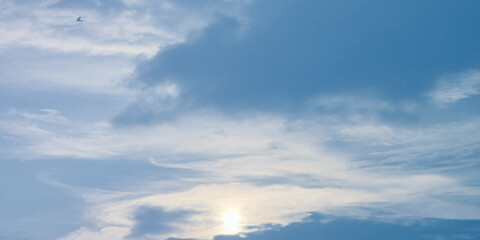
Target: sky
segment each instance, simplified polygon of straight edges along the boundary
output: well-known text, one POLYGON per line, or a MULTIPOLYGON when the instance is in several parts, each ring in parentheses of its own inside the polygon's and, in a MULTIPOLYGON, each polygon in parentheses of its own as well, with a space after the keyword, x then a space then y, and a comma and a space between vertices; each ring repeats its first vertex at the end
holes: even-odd
POLYGON ((0 0, 0 183, 0 239, 37 240, 251 240, 292 239, 304 240, 389 239, 480 239, 480 31, 480 1, 424 0, 389 1, 259 0, 0 0))

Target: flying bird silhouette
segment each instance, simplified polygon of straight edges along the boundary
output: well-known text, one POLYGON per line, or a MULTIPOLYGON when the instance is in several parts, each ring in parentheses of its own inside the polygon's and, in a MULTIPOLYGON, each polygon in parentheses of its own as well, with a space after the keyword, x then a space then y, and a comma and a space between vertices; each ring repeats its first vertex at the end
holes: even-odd
POLYGON ((81 17, 82 16, 78 17, 76 21, 79 22, 83 22, 83 19, 82 21, 81 17))

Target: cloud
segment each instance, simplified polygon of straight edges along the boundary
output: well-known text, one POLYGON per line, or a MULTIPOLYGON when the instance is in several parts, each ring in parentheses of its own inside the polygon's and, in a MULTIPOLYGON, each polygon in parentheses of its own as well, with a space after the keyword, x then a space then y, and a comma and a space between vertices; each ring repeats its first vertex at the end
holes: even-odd
MULTIPOLYGON (((0 39, 1 81, 3 92, 20 89, 30 93, 55 94, 43 103, 40 95, 22 94, 3 103, 8 107, 0 117, 0 159, 58 161, 71 160, 89 162, 94 169, 101 161, 111 171, 99 180, 91 180, 93 174, 87 169, 75 168, 81 186, 55 179, 47 174, 39 174, 38 181, 71 193, 83 201, 82 222, 61 240, 98 239, 192 239, 231 238, 220 234, 230 234, 232 229, 239 229, 239 237, 252 238, 275 231, 282 233, 294 226, 335 227, 335 220, 304 219, 314 212, 360 219, 387 214, 383 221, 407 217, 421 218, 480 219, 476 170, 479 154, 479 116, 432 122, 428 107, 420 103, 406 104, 394 101, 399 96, 416 97, 430 80, 417 81, 421 73, 406 81, 397 81, 397 76, 408 76, 404 69, 416 70, 437 65, 442 57, 431 59, 421 49, 437 52, 447 38, 439 37, 448 32, 460 38, 464 31, 455 29, 412 32, 408 21, 373 21, 361 14, 374 5, 354 4, 344 11, 342 4, 326 4, 320 1, 307 4, 258 3, 257 8, 244 10, 250 1, 166 1, 127 0, 110 2, 93 0, 0 1, 0 35, 8 36, 0 39), (122 160, 146 165, 150 170, 139 173, 132 167, 125 176, 115 167, 122 160), (250 16, 264 19, 254 26, 249 25, 250 16), (29 99, 26 108, 9 106, 29 99), (372 97, 370 91, 383 93, 390 98, 372 97), (397 121, 397 117, 414 116, 414 121, 397 121), (81 96, 77 98, 60 98, 60 94, 81 96), (235 221, 225 223, 231 213, 235 221), (122 98, 113 104, 108 102, 113 98, 122 98), (84 23, 74 22, 81 15, 84 23), (404 37, 416 36, 413 42, 404 37), (400 41, 402 47, 391 47, 400 41), (89 187, 86 178, 93 182, 89 187)), ((452 103, 478 94, 478 74, 473 72, 441 82, 429 95, 436 105, 452 103)), ((418 24, 444 18, 406 11, 418 24)), ((380 4, 379 13, 394 13, 380 4)), ((460 55, 466 49, 457 49, 454 54, 460 55)), ((449 55, 448 60, 456 62, 458 58, 449 55)))
MULTIPOLYGON (((247 22, 242 11, 251 1, 186 1, 182 2, 164 1, 87 1, 77 2, 68 0, 34 1, 19 1, 7 0, 0 3, 0 35, 5 36, 0 39, 0 62, 5 63, 0 66, 0 86, 6 92, 11 93, 27 91, 29 96, 40 96, 49 91, 49 95, 60 95, 79 96, 90 99, 95 98, 109 97, 118 103, 126 105, 145 93, 142 87, 131 87, 131 77, 137 63, 145 60, 170 46, 192 41, 201 33, 203 29, 216 21, 221 16, 234 18, 241 22, 247 22), (79 23, 74 20, 81 15, 85 22, 79 23)), ((21 102, 18 98, 11 102, 21 102)), ((59 99, 65 96, 54 96, 59 99)), ((16 98, 9 94, 8 98, 16 98)))
MULTIPOLYGON (((171 229, 167 232, 161 231, 161 225, 154 229, 160 230, 148 232, 154 238, 165 238, 169 237, 209 239, 215 235, 229 233, 222 223, 222 216, 232 210, 238 212, 241 231, 246 233, 254 230, 246 226, 257 226, 267 223, 274 223, 284 225, 300 220, 308 215, 312 211, 342 215, 362 217, 369 216, 370 212, 354 210, 358 208, 368 207, 378 210, 386 210, 394 217, 402 216, 431 217, 437 216, 448 217, 441 212, 445 209, 455 207, 456 213, 450 212, 450 218, 456 214, 461 218, 476 218, 475 207, 471 206, 464 209, 451 203, 428 197, 431 186, 417 190, 395 187, 357 189, 332 187, 324 188, 313 187, 307 188, 285 184, 277 184, 265 186, 257 186, 249 184, 233 183, 224 184, 202 183, 190 189, 168 193, 157 193, 140 196, 148 191, 139 191, 125 198, 114 198, 105 202, 105 197, 94 192, 84 195, 85 199, 93 204, 87 214, 93 223, 106 231, 113 225, 123 229, 130 229, 134 232, 138 223, 131 220, 138 208, 145 205, 162 208, 171 211, 182 209, 199 213, 186 218, 187 223, 174 221, 176 229, 171 229), (401 204, 405 202, 418 205, 410 210, 401 204), (430 205, 429 209, 421 209, 425 204, 430 205), (385 209, 378 207, 387 204, 385 209), (396 211, 390 212, 395 207, 396 211)), ((424 185, 426 181, 438 182, 438 177, 415 177, 410 184, 415 185, 424 185)), ((96 239, 108 239, 108 234, 99 234, 96 239)), ((398 180, 397 184, 413 176, 405 176, 398 180)), ((124 235, 119 235, 118 239, 128 236, 123 230, 124 235)), ((446 184, 442 183, 438 187, 445 188, 446 184)), ((436 194, 449 190, 444 189, 436 194)), ((161 185, 162 181, 154 184, 161 185)), ((91 232, 98 232, 90 228, 91 232)))
POLYGON ((41 109, 38 114, 25 112, 21 112, 16 110, 10 110, 7 114, 7 116, 13 116, 17 115, 22 117, 22 118, 41 121, 44 122, 56 123, 63 124, 68 124, 69 120, 62 116, 61 115, 59 111, 54 109, 41 109))
POLYGON ((21 48, 19 45, 0 52, 0 58, 5 64, 0 65, 1 75, 0 85, 5 89, 10 89, 10 92, 30 91, 29 95, 39 95, 44 92, 52 91, 52 94, 59 95, 67 93, 70 95, 93 94, 101 94, 111 96, 117 96, 122 95, 123 98, 129 98, 133 91, 127 87, 125 83, 126 79, 134 70, 134 66, 131 58, 124 56, 86 56, 79 53, 67 53, 67 54, 36 49, 21 48))
POLYGON ((436 88, 428 94, 434 104, 441 107, 450 104, 452 104, 461 100, 469 98, 474 96, 480 94, 480 72, 475 70, 476 71, 468 71, 457 74, 453 74, 449 76, 445 77, 438 81, 436 88))
POLYGON ((385 222, 378 219, 359 219, 343 217, 337 217, 313 213, 312 215, 299 222, 292 223, 286 226, 282 227, 277 226, 271 229, 249 233, 242 236, 237 235, 233 236, 216 236, 213 240, 239 240, 243 239, 247 240, 280 239, 302 239, 306 240, 323 239, 337 240, 352 239, 475 239, 480 232, 475 226, 479 224, 479 220, 454 220, 432 219, 401 219, 389 222, 385 222))
POLYGON ((394 106, 390 103, 382 100, 369 97, 368 98, 348 94, 350 95, 342 95, 322 96, 313 98, 308 102, 311 107, 318 108, 323 108, 329 110, 348 110, 349 112, 356 111, 369 111, 373 112, 378 111, 394 111, 394 106))
MULTIPOLYGON (((447 70, 460 64, 457 59, 465 59, 476 65, 472 52, 479 51, 474 42, 479 36, 472 36, 454 25, 444 24, 448 31, 430 27, 432 22, 447 22, 452 20, 440 14, 420 14, 416 9, 424 4, 401 2, 393 4, 376 4, 344 3, 333 5, 320 1, 297 4, 287 1, 278 1, 273 5, 257 0, 245 13, 254 23, 244 34, 238 34, 239 22, 236 18, 224 18, 205 28, 201 36, 188 44, 179 44, 165 50, 148 60, 138 65, 135 80, 152 87, 166 79, 173 79, 197 107, 209 106, 227 111, 254 108, 261 111, 292 110, 305 101, 323 95, 334 95, 353 91, 359 94, 370 91, 375 91, 390 99, 415 99, 428 91, 435 78, 427 77, 437 73, 435 69, 447 70), (451 44, 448 32, 453 33, 466 47, 453 52, 441 47, 451 44), (382 14, 375 16, 383 21, 375 21, 363 15, 374 7, 380 13, 392 13, 387 16, 382 14), (408 19, 401 12, 392 12, 391 9, 403 9, 410 15, 408 19), (416 28, 411 28, 411 19, 416 19, 416 28)), ((461 14, 455 20, 459 26, 472 26, 473 21, 467 20, 466 16, 477 18, 471 11, 467 15, 461 14)), ((375 106, 388 111, 389 107, 364 102, 356 106, 370 109, 375 106)), ((328 108, 336 104, 333 98, 326 102, 319 98, 318 105, 328 108)))
POLYGON ((170 45, 184 42, 191 33, 198 31, 209 25, 215 19, 214 14, 240 15, 238 10, 244 1, 227 3, 220 2, 216 4, 197 4, 192 7, 168 1, 131 1, 105 2, 85 1, 81 4, 65 0, 54 0, 41 2, 29 1, 25 2, 11 1, 2 1, 0 8, 1 17, 0 34, 7 37, 0 42, 0 47, 5 47, 13 45, 29 46, 44 49, 50 49, 65 52, 81 52, 93 55, 111 55, 122 54, 132 56, 141 55, 152 56, 160 49, 170 45), (81 15, 85 22, 79 23, 74 20, 81 15))
POLYGON ((105 227, 98 230, 92 230, 88 228, 83 227, 71 233, 64 237, 58 238, 58 240, 78 240, 101 239, 121 239, 129 233, 130 229, 123 227, 111 226, 113 227, 105 227))
POLYGON ((113 123, 117 125, 127 125, 132 124, 134 125, 140 122, 147 125, 156 122, 160 119, 166 120, 172 118, 172 115, 177 108, 182 102, 180 98, 181 90, 177 84, 170 82, 165 82, 163 83, 151 88, 143 88, 138 90, 135 98, 121 113, 114 117, 113 123))
POLYGON ((143 237, 150 234, 165 234, 170 232, 175 229, 174 224, 183 221, 187 218, 187 216, 193 213, 185 211, 181 211, 167 212, 160 208, 155 208, 144 206, 138 209, 135 214, 135 218, 137 222, 133 228, 131 234, 126 238, 136 238, 143 237))
MULTIPOLYGON (((478 119, 474 118, 439 124, 429 124, 424 127, 400 125, 370 115, 371 111, 351 111, 346 117, 328 113, 302 113, 295 117, 278 114, 252 113, 236 116, 228 116, 212 110, 198 110, 179 114, 172 120, 147 126, 119 127, 106 122, 88 123, 67 120, 68 124, 50 126, 50 114, 56 119, 67 119, 57 111, 49 109, 48 114, 23 112, 12 110, 1 126, 2 135, 11 137, 21 144, 8 147, 7 153, 15 152, 17 158, 135 159, 152 163, 153 169, 159 166, 192 170, 198 173, 172 180, 133 182, 124 193, 77 188, 78 194, 89 206, 84 219, 96 227, 80 228, 63 239, 78 239, 93 237, 97 239, 122 238, 130 235, 138 222, 134 217, 138 209, 144 206, 171 211, 191 211, 201 213, 185 217, 187 223, 177 222, 171 232, 148 233, 150 237, 209 238, 226 232, 221 221, 223 213, 235 209, 241 217, 241 229, 249 233, 248 226, 270 223, 285 225, 300 220, 312 211, 365 217, 372 215, 364 207, 387 212, 393 216, 437 217, 446 218, 478 218, 480 213, 473 203, 480 193, 470 184, 444 172, 445 167, 466 168, 476 160, 475 149, 478 144, 478 119)), ((172 85, 165 85, 157 91, 147 91, 144 99, 155 101, 176 98, 179 91, 172 85)))

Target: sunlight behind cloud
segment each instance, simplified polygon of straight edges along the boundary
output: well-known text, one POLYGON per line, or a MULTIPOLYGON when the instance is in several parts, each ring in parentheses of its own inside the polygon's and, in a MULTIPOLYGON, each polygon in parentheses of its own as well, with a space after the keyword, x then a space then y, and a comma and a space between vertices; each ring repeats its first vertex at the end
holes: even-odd
POLYGON ((240 217, 237 211, 235 210, 230 210, 224 214, 221 220, 222 220, 223 224, 223 227, 226 234, 235 234, 239 232, 240 230, 240 217))
POLYGON ((453 5, 447 1, 384 1, 355 2, 306 1, 298 4, 293 1, 227 0, 83 0, 0 0, 0 164, 0 239, 112 240, 224 240, 391 239, 476 239, 480 234, 480 133, 480 34, 471 29, 478 29, 480 2, 468 1, 453 5))

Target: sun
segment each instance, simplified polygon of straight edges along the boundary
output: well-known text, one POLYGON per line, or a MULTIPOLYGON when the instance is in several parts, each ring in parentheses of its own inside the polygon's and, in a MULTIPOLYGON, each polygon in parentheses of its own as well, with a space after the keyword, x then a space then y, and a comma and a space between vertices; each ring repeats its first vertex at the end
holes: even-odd
POLYGON ((240 217, 237 212, 238 211, 233 210, 229 210, 231 211, 226 212, 221 219, 223 223, 223 227, 226 234, 235 234, 239 232, 240 230, 240 224, 239 226, 240 221, 240 217))

